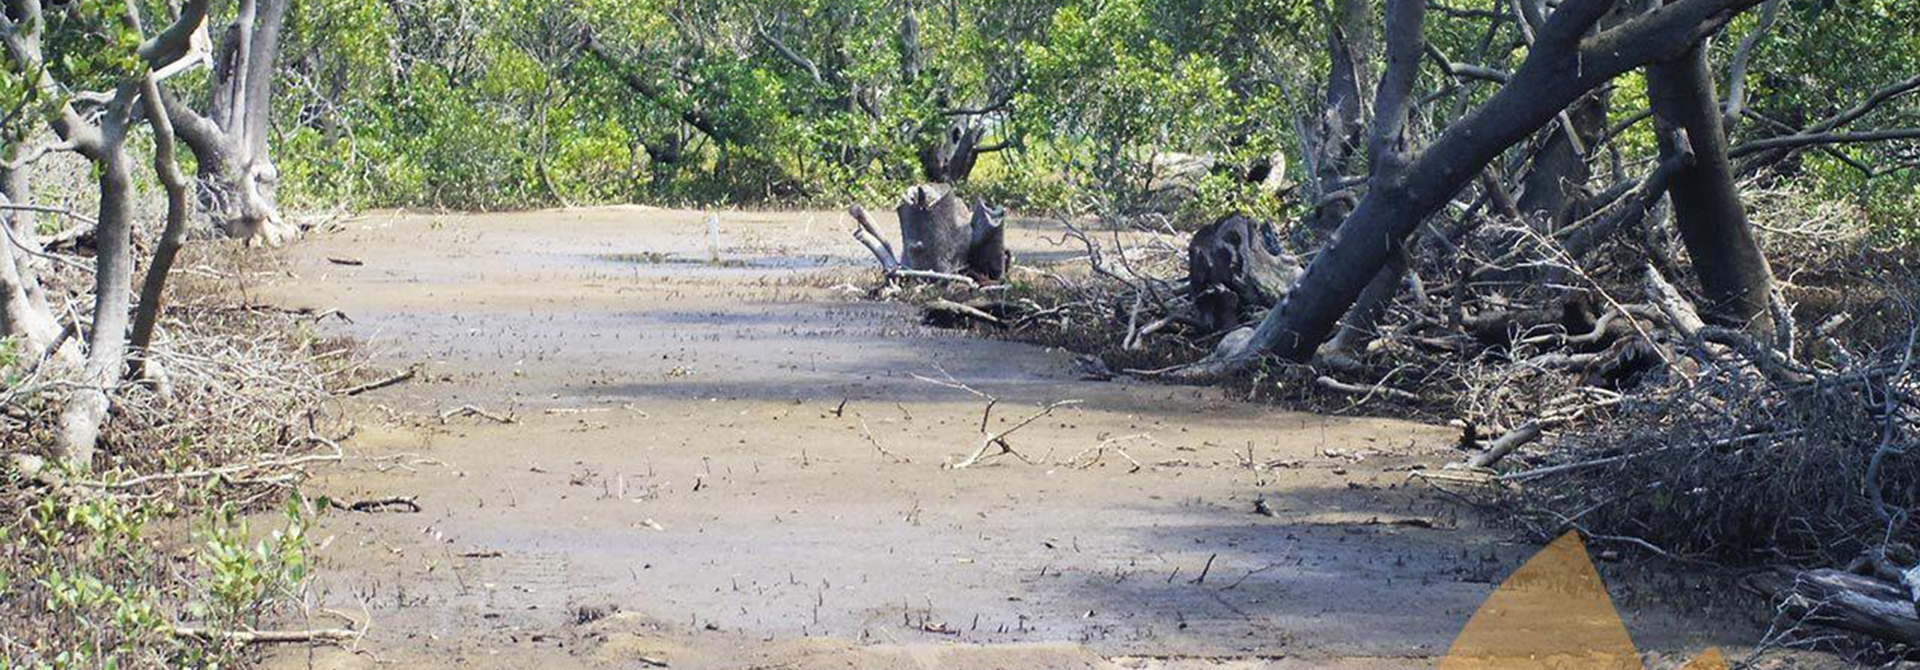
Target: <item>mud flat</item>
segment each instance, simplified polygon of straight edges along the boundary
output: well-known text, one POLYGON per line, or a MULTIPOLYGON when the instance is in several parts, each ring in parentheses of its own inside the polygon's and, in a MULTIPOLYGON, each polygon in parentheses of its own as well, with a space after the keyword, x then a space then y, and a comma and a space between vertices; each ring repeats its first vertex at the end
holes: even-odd
MULTIPOLYGON (((267 301, 345 312, 324 328, 363 339, 383 365, 423 365, 421 379, 359 396, 351 459, 312 488, 343 501, 413 495, 420 513, 333 513, 322 522, 318 596, 323 606, 371 626, 356 648, 277 649, 268 665, 289 668, 883 668, 1432 667, 1488 591, 1534 550, 1407 478, 1409 469, 1454 459, 1452 430, 1396 420, 1310 415, 1236 402, 1210 389, 1078 380, 1065 352, 926 329, 902 306, 847 301, 831 284, 868 261, 838 213, 723 213, 717 264, 702 213, 629 207, 486 215, 375 214, 351 220, 296 247, 292 275, 261 289, 267 301), (940 467, 978 447, 982 398, 915 378, 948 376, 999 399, 992 424, 1004 427, 1054 400, 1081 400, 1020 431, 1011 441, 1030 464, 1007 456, 964 471, 940 467)), ((1641 647, 1679 650, 1755 639, 1725 613, 1687 599, 1686 583, 1641 577, 1615 582, 1615 594, 1641 647)), ((1010 231, 1016 254, 1061 254, 1034 225, 1010 231)))

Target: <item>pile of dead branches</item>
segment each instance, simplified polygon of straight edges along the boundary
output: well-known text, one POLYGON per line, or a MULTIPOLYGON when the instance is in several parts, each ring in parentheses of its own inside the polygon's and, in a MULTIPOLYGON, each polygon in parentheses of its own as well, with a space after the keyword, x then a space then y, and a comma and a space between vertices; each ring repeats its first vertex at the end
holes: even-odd
MULTIPOLYGON (((1307 365, 1271 359, 1250 373, 1220 381, 1257 395, 1326 411, 1359 411, 1451 422, 1462 428, 1461 474, 1487 499, 1502 502, 1543 535, 1577 528, 1604 542, 1685 561, 1745 566, 1847 567, 1884 578, 1919 562, 1920 457, 1907 448, 1920 438, 1920 370, 1912 365, 1920 278, 1909 266, 1914 249, 1875 242, 1835 206, 1788 192, 1772 192, 1754 212, 1780 282, 1770 333, 1713 325, 1699 314, 1683 247, 1654 206, 1644 220, 1584 250, 1569 250, 1567 236, 1543 235, 1539 224, 1470 209, 1420 234, 1402 289, 1362 326, 1350 315, 1343 330, 1307 365)), ((883 291, 922 302, 932 321, 1074 349, 1086 374, 1173 378, 1260 323, 1264 308, 1251 304, 1234 330, 1210 329, 1195 300, 1185 256, 1195 237, 1149 220, 1090 225, 1058 220, 1063 237, 1049 240, 1072 255, 1046 264, 1015 262, 1008 284, 986 287, 892 282, 883 291)))
MULTIPOLYGON (((76 370, 21 356, 0 372, 0 486, 0 574, 12 575, 0 588, 0 651, 15 664, 31 666, 78 648, 76 664, 164 667, 231 657, 270 632, 250 629, 298 598, 306 575, 304 523, 317 509, 293 493, 312 468, 340 460, 344 427, 327 409, 335 392, 368 376, 349 342, 315 335, 316 320, 342 316, 292 312, 250 304, 247 289, 283 272, 274 258, 235 246, 209 243, 187 247, 175 272, 170 307, 142 361, 146 373, 110 388, 112 406, 92 469, 75 470, 49 453, 76 370), (266 538, 248 535, 242 513, 266 509, 287 504, 288 526, 266 538)), ((78 305, 91 300, 87 268, 78 262, 55 263, 42 275, 51 296, 78 305)), ((61 309, 77 321, 84 311, 61 309)))

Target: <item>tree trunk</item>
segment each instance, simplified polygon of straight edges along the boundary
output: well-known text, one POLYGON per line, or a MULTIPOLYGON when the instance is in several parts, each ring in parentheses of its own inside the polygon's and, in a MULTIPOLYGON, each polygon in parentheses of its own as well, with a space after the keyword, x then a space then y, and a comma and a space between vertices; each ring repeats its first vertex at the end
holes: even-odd
POLYGON ((1635 67, 1681 55, 1736 14, 1760 0, 1678 0, 1641 15, 1613 29, 1582 39, 1613 3, 1609 0, 1566 0, 1546 23, 1534 47, 1510 80, 1488 100, 1448 129, 1392 178, 1375 178, 1369 191, 1285 299, 1262 323, 1245 349, 1220 356, 1207 365, 1194 367, 1188 374, 1211 374, 1243 369, 1265 352, 1296 361, 1308 360, 1365 287, 1393 255, 1393 247, 1474 178, 1494 158, 1537 129, 1591 89, 1635 67))
MULTIPOLYGON (((39 251, 34 218, 28 210, 9 210, 0 219, 0 226, 6 226, 0 237, 0 337, 13 337, 19 346, 19 351, 31 361, 46 353, 60 337, 60 327, 48 307, 30 251, 39 251)), ((21 166, 0 174, 0 191, 8 204, 30 205, 29 167, 21 166)), ((72 348, 61 347, 62 357, 71 360, 72 348)), ((18 148, 10 158, 18 159, 18 148)))
POLYGON ((970 225, 970 237, 967 255, 967 271, 983 279, 996 281, 1004 279, 1010 262, 1010 256, 1005 247, 1004 212, 996 212, 982 203, 975 205, 970 225))
POLYGON ((54 450, 57 457, 83 470, 91 465, 102 426, 110 406, 110 392, 118 383, 124 371, 134 252, 131 242, 132 167, 124 148, 133 93, 125 85, 103 120, 102 141, 90 156, 99 170, 100 207, 95 236, 96 262, 93 319, 86 362, 81 376, 61 415, 61 427, 54 450))
POLYGON ((924 178, 931 183, 952 184, 967 180, 980 154, 979 142, 985 133, 985 129, 964 116, 950 125, 937 140, 924 145, 918 153, 924 178))
POLYGON ((1321 235, 1330 234, 1351 211, 1355 198, 1335 197, 1348 177, 1363 128, 1361 110, 1361 74, 1366 68, 1365 56, 1371 51, 1371 35, 1368 5, 1364 0, 1337 0, 1327 23, 1326 47, 1330 64, 1323 114, 1315 134, 1316 146, 1310 148, 1313 159, 1316 207, 1307 214, 1305 228, 1321 235))
POLYGON ((198 164, 199 202, 214 224, 230 236, 271 246, 292 240, 300 231, 282 218, 275 203, 279 174, 269 152, 270 118, 274 63, 279 51, 279 39, 290 0, 242 0, 237 16, 224 33, 214 57, 210 109, 204 116, 165 95, 167 113, 180 139, 194 154, 198 164))
POLYGON ((1522 191, 1516 205, 1521 214, 1530 218, 1538 217, 1546 224, 1540 228, 1542 232, 1552 234, 1586 213, 1583 188, 1590 176, 1588 157, 1582 150, 1589 150, 1605 129, 1606 111, 1604 97, 1591 94, 1568 110, 1567 117, 1572 121, 1574 133, 1570 139, 1566 127, 1555 127, 1531 163, 1531 170, 1521 182, 1522 191))
POLYGON ((1768 308, 1772 280, 1770 270, 1745 216, 1729 162, 1725 135, 1704 45, 1699 45, 1677 60, 1647 67, 1647 89, 1665 157, 1680 153, 1674 138, 1686 137, 1695 158, 1673 175, 1668 187, 1674 221, 1682 236, 1707 299, 1703 312, 1714 323, 1768 336, 1772 331, 1768 308))
POLYGON ((161 312, 168 276, 185 238, 188 208, 187 195, 188 184, 175 159, 175 135, 160 102, 158 83, 150 76, 143 81, 142 99, 148 119, 154 133, 154 165, 156 173, 166 193, 168 203, 164 228, 154 251, 141 287, 140 300, 132 329, 130 347, 134 354, 129 371, 129 378, 141 379, 148 363, 148 352, 161 312))

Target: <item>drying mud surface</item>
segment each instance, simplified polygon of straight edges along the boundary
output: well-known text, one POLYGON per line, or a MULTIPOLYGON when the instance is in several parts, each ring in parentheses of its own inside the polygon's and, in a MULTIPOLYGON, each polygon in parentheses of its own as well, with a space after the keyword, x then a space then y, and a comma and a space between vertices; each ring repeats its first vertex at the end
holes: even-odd
MULTIPOLYGON (((358 396, 348 460, 309 487, 344 503, 409 496, 420 511, 331 512, 312 533, 321 545, 313 617, 287 626, 341 626, 341 615, 370 631, 351 648, 276 649, 270 668, 884 668, 1433 667, 1481 600, 1537 547, 1484 522, 1407 474, 1457 458, 1451 429, 1394 420, 1302 414, 1230 400, 1213 389, 1081 380, 1066 352, 924 328, 906 306, 853 301, 841 282, 861 277, 870 261, 836 213, 722 213, 716 263, 704 214, 630 207, 488 215, 378 214, 348 221, 294 248, 292 271, 255 298, 289 307, 342 311, 322 328, 363 340, 383 366, 421 369, 413 381, 358 396), (925 380, 949 377, 997 400, 987 430, 1004 430, 1052 401, 1077 400, 1009 437, 1016 452, 961 471, 942 467, 980 447, 984 397, 925 380)), ((1689 594, 1684 579, 1614 578, 1614 593, 1641 648, 1680 651, 1752 636, 1689 594)), ((1023 258, 1065 258, 1040 223, 1012 229, 1008 244, 1023 258)))

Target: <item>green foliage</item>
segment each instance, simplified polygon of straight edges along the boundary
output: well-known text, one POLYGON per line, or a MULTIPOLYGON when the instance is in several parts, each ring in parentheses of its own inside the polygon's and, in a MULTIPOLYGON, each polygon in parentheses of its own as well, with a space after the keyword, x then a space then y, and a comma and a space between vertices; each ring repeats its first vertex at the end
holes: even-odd
POLYGON ((11 387, 15 382, 12 373, 16 365, 21 361, 20 342, 18 338, 13 336, 0 336, 0 389, 11 387))
POLYGON ((75 488, 54 491, 27 505, 15 523, 0 527, 0 600, 10 612, 1 629, 13 640, 4 663, 7 667, 58 669, 137 667, 218 668, 232 666, 240 650, 227 644, 180 637, 171 633, 177 619, 210 628, 230 630, 262 624, 262 618, 297 596, 305 582, 308 568, 304 530, 312 520, 305 500, 290 498, 284 512, 285 527, 249 544, 248 525, 229 508, 206 515, 203 544, 184 551, 206 574, 202 580, 179 579, 171 559, 182 552, 166 548, 156 522, 171 512, 166 506, 75 488))
MULTIPOLYGON (((977 118, 988 142, 1012 147, 982 156, 966 189, 996 202, 1039 213, 1117 215, 1160 206, 1147 192, 1153 156, 1171 153, 1211 156, 1227 167, 1277 153, 1289 156, 1290 181, 1306 182, 1302 132, 1314 126, 1329 65, 1324 43, 1327 6, 1304 0, 980 0, 946 3, 894 0, 576 0, 560 3, 316 0, 297 4, 287 32, 276 140, 286 199, 296 206, 430 206, 477 209, 626 201, 672 204, 833 203, 884 200, 920 179, 919 152, 945 133, 953 110, 1005 103, 977 118), (911 11, 920 46, 915 75, 901 26, 911 11), (612 63, 591 55, 580 45, 588 32, 615 54, 612 63), (711 127, 700 131, 684 120, 693 116, 711 127)), ((1920 33, 1911 29, 1920 0, 1788 0, 1747 81, 1755 114, 1800 125, 1853 105, 1874 87, 1920 72, 1920 33)), ((1840 154, 1874 166, 1898 162, 1887 146, 1846 146, 1805 154, 1802 171, 1824 195, 1856 201, 1882 226, 1911 228, 1919 170, 1867 177, 1828 165, 1840 154)), ((1507 25, 1435 10, 1427 18, 1428 41, 1451 59, 1511 70, 1526 53, 1507 25)), ((1285 219, 1301 208, 1215 174, 1175 214, 1180 221, 1207 220, 1232 209, 1285 219)), ((1432 67, 1422 67, 1422 95, 1456 85, 1467 94, 1422 108, 1413 120, 1417 137, 1428 137, 1498 88, 1485 82, 1450 82, 1432 67)), ((1656 153, 1651 122, 1626 127, 1615 145, 1624 174, 1632 174, 1656 153)), ((1616 81, 1606 92, 1614 121, 1647 109, 1644 83, 1636 72, 1616 81)), ((1756 23, 1751 11, 1737 18, 1714 44, 1719 65, 1756 23)), ((1912 105, 1894 105, 1862 122, 1867 127, 1920 126, 1912 105)), ((1735 137, 1762 137, 1779 131, 1743 118, 1735 137)), ((1356 36, 1370 61, 1379 57, 1378 36, 1356 36)))
MULTIPOLYGON (((588 0, 550 5, 439 0, 399 5, 352 0, 301 2, 289 26, 279 157, 287 198, 297 205, 428 206, 483 209, 564 203, 627 201, 696 204, 886 199, 920 178, 918 152, 946 132, 952 109, 1004 105, 978 118, 991 142, 1014 148, 983 155, 969 187, 999 202, 1045 210, 1066 209, 1073 191, 1110 190, 1122 206, 1139 196, 1139 174, 1155 152, 1175 151, 1247 157, 1288 143, 1267 112, 1283 96, 1277 87, 1255 83, 1272 77, 1291 36, 1273 34, 1275 25, 1305 22, 1312 13, 1304 2, 1268 0, 1228 8, 1190 0, 983 0, 965 3, 901 3, 896 0, 588 0), (901 28, 903 6, 915 12, 921 69, 911 74, 901 28), (611 64, 584 52, 579 36, 588 31, 621 57, 611 64), (682 121, 690 113, 709 121, 715 132, 697 130, 682 121), (628 85, 631 78, 652 89, 647 96, 628 85)), ((1207 208, 1236 202, 1221 192, 1207 208)))

